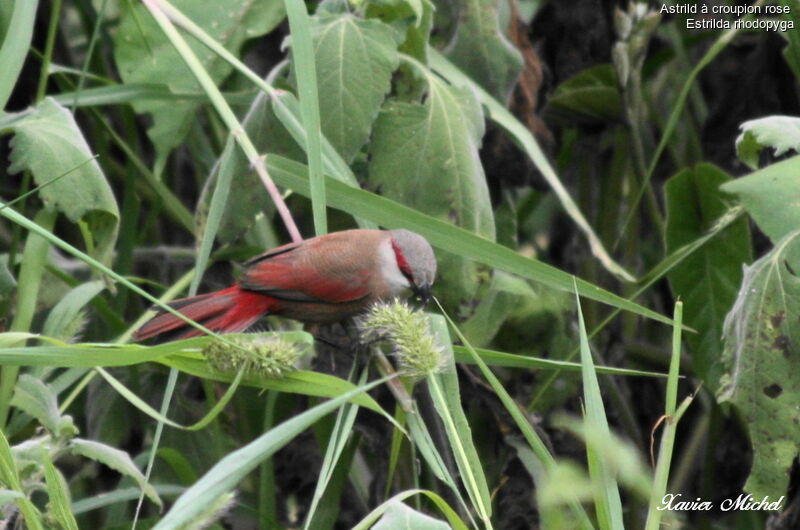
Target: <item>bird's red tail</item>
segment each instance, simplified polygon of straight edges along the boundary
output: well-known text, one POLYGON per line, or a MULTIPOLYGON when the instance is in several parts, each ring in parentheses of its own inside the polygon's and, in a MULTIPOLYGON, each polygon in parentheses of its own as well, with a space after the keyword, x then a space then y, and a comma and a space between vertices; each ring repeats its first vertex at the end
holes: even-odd
MULTIPOLYGON (((175 300, 168 305, 194 321, 213 331, 221 333, 234 333, 244 331, 258 320, 263 315, 269 312, 275 300, 268 296, 240 289, 237 284, 231 287, 211 293, 175 300)), ((139 341, 167 333, 171 340, 187 338, 202 335, 202 331, 192 326, 169 312, 163 311, 139 328, 135 335, 135 340, 139 341)))

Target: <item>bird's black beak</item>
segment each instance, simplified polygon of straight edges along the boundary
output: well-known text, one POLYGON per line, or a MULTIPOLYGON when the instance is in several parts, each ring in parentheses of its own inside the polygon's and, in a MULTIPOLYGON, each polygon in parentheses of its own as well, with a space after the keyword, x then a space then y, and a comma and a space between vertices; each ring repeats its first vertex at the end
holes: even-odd
POLYGON ((430 300, 431 296, 431 285, 426 283, 416 285, 418 284, 412 284, 411 289, 416 299, 420 301, 423 305, 427 305, 430 300))

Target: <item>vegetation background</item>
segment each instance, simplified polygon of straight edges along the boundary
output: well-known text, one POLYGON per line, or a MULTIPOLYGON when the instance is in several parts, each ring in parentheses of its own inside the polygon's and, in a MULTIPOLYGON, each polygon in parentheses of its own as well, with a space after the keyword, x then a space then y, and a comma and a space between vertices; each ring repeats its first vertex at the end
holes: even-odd
MULTIPOLYGON (((793 27, 787 31, 687 30, 687 18, 722 21, 726 15, 661 14, 663 4, 601 0, 321 0, 5 0, 0 3, 0 247, 0 508, 5 528, 498 528, 799 528, 797 463, 800 440, 800 245, 800 98, 800 13, 795 1, 759 1, 753 18, 780 20, 793 27), (204 337, 151 346, 130 343, 151 304, 228 285, 244 260, 299 233, 308 236, 357 226, 414 229, 433 243, 441 266, 435 293, 440 303, 423 320, 445 357, 442 369, 413 374, 397 340, 363 345, 354 326, 331 326, 318 342, 294 323, 271 318, 246 337, 204 337), (781 501, 778 511, 722 510, 720 502, 744 494, 781 501), (659 511, 665 492, 713 503, 710 510, 659 511)), ((679 5, 732 5, 723 0, 679 5)))

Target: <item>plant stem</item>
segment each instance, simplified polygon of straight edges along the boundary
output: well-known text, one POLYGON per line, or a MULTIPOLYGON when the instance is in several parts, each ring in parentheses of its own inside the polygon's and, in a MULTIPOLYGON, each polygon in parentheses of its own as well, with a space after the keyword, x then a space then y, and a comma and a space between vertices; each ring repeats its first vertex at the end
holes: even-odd
MULTIPOLYGON (((38 296, 50 246, 48 240, 31 231, 28 236, 22 258, 20 273, 15 316, 10 327, 10 331, 29 331, 34 317, 38 296)), ((3 366, 0 375, 0 426, 5 426, 8 418, 9 409, 19 371, 19 366, 3 366)), ((51 232, 57 216, 56 211, 41 210, 36 216, 34 220, 41 228, 51 232)))

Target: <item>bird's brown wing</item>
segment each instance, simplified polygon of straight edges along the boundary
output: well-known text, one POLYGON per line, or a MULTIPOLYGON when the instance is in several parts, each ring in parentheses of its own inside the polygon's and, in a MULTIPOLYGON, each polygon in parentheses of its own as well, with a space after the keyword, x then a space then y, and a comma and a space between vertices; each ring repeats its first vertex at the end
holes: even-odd
POLYGON ((279 299, 298 302, 329 303, 342 303, 354 301, 369 295, 369 279, 365 271, 351 266, 341 251, 326 251, 319 248, 319 243, 315 243, 316 248, 310 248, 308 242, 280 246, 245 263, 248 267, 240 279, 240 286, 244 289, 265 294, 279 299), (313 259, 320 256, 325 259, 313 259))

